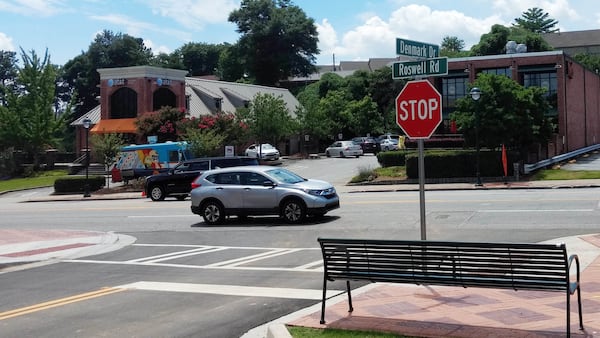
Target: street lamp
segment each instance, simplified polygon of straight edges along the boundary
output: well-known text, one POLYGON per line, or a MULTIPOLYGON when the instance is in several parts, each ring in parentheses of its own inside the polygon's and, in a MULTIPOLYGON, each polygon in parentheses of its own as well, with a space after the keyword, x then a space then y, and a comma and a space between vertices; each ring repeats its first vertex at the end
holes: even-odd
POLYGON ((479 126, 480 122, 479 113, 477 110, 477 103, 481 96, 481 90, 477 87, 473 87, 469 93, 471 97, 476 103, 475 120, 475 131, 476 153, 476 186, 483 186, 481 179, 480 170, 480 156, 479 133, 479 126))
POLYGON ((89 130, 91 125, 91 121, 90 119, 86 117, 82 122, 84 129, 85 127, 86 137, 86 159, 85 163, 86 169, 86 173, 84 189, 84 193, 83 197, 91 197, 90 193, 89 178, 89 168, 90 162, 89 155, 89 130))

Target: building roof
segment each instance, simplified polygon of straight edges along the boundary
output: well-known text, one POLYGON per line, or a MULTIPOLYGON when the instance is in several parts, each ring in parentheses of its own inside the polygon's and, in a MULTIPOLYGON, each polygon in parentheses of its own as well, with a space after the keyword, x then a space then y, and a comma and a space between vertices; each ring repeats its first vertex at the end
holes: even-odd
MULTIPOLYGON (((219 111, 233 113, 239 108, 247 106, 254 98, 258 94, 270 94, 281 98, 285 103, 291 116, 295 116, 295 112, 300 105, 299 101, 285 88, 270 87, 238 83, 219 81, 193 77, 186 77, 185 80, 186 87, 185 92, 189 99, 189 108, 190 116, 198 117, 204 115, 212 115, 219 111)), ((85 118, 89 118, 93 124, 97 124, 101 119, 100 104, 71 123, 72 126, 82 125, 85 118)))
POLYGON ((545 41, 555 49, 569 48, 573 48, 591 46, 600 46, 600 30, 585 30, 581 31, 562 32, 552 33, 543 33, 542 36, 545 41))

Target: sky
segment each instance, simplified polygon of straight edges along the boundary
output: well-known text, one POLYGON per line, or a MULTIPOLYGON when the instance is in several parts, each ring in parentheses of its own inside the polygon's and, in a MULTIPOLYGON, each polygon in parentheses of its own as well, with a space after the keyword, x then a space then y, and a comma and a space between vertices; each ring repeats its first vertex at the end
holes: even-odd
MULTIPOLYGON (((335 62, 367 60, 371 58, 388 58, 396 56, 396 37, 439 45, 445 36, 455 36, 464 41, 466 50, 478 42, 481 35, 487 33, 494 24, 509 26, 529 8, 539 7, 557 21, 561 32, 600 29, 600 8, 595 0, 423 0, 291 0, 315 21, 319 35, 317 65, 332 64, 335 56, 335 62)), ((0 0, 0 50, 21 52, 21 48, 28 53, 32 50, 42 56, 47 49, 52 63, 62 65, 87 50, 97 34, 104 30, 126 34, 139 38, 156 54, 160 52, 169 53, 189 42, 216 44, 227 42, 234 43, 240 38, 235 25, 227 21, 229 13, 240 6, 240 0, 0 0)))

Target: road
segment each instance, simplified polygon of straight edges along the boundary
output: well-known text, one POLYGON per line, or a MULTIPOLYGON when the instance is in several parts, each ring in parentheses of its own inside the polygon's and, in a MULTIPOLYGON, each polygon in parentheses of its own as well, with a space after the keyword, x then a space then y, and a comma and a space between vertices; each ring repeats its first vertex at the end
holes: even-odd
MULTIPOLYGON (((92 336, 121 337, 238 337, 253 327, 319 302, 322 283, 320 255, 316 237, 354 237, 420 239, 419 201, 417 192, 346 193, 342 185, 362 167, 371 165, 374 157, 355 159, 325 159, 290 162, 286 166, 307 177, 333 181, 341 192, 341 207, 319 220, 300 225, 288 225, 273 217, 256 217, 243 222, 233 221, 221 226, 208 226, 189 211, 189 201, 152 202, 148 200, 17 203, 18 193, 0 198, 1 228, 16 229, 70 229, 112 231, 136 237, 136 243, 117 251, 0 275, 0 336, 88 337, 92 336)), ((598 232, 599 200, 598 189, 546 189, 542 190, 500 190, 430 191, 426 193, 427 238, 434 240, 510 241, 542 241, 571 235, 598 232)), ((341 290, 344 286, 333 284, 332 290, 341 290)))

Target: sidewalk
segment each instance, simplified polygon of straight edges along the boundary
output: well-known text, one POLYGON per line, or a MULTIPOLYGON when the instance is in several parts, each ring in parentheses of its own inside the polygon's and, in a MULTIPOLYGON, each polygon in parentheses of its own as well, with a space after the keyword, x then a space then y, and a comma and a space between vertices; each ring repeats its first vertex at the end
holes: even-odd
MULTIPOLYGON (((403 285, 382 283, 373 283, 352 291, 354 312, 348 313, 347 295, 343 293, 327 301, 325 314, 326 324, 320 324, 320 303, 311 307, 268 324, 266 336, 254 331, 243 337, 261 337, 278 338, 291 337, 284 325, 317 328, 333 328, 349 330, 376 331, 416 337, 459 337, 466 338, 499 337, 527 338, 540 337, 566 337, 566 302, 564 293, 432 286, 403 285)), ((579 331, 576 295, 571 297, 571 337, 600 337, 600 234, 580 236, 557 239, 548 243, 566 242, 569 254, 578 254, 582 264, 581 285, 584 331, 579 331)))

